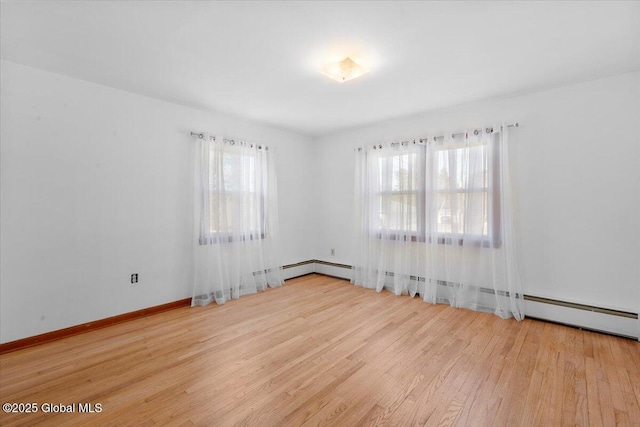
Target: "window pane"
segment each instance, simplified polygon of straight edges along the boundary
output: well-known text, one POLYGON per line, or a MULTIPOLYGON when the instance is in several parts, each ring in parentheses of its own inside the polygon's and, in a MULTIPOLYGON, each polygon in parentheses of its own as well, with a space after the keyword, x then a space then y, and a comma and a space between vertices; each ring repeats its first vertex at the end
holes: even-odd
POLYGON ((487 220, 487 192, 474 192, 458 195, 459 201, 459 212, 461 230, 466 234, 481 235, 486 235, 488 227, 487 220))
POLYGON ((437 180, 436 188, 440 190, 450 189, 450 180, 451 176, 450 173, 449 152, 445 150, 441 150, 443 151, 438 151, 436 156, 437 180))
POLYGON ((440 190, 452 189, 485 188, 488 186, 488 166, 487 147, 483 145, 437 151, 436 160, 437 179, 436 188, 440 190))
POLYGON ((440 233, 451 233, 452 229, 453 217, 452 219, 451 200, 450 193, 438 193, 437 196, 436 214, 437 226, 437 231, 440 233))
POLYGON ((236 233, 249 233, 264 232, 262 225, 262 199, 257 193, 243 192, 232 192, 225 195, 216 194, 212 194, 211 201, 211 222, 210 224, 211 232, 236 233))
POLYGON ((418 231, 418 209, 417 202, 418 198, 415 193, 399 193, 395 194, 385 194, 380 196, 379 203, 379 220, 380 228, 384 230, 390 230, 416 232, 418 231))
POLYGON ((457 150, 457 162, 458 177, 456 181, 457 187, 461 189, 468 188, 482 188, 488 186, 488 180, 486 150, 486 146, 474 146, 457 150))
POLYGON ((223 195, 216 193, 211 195, 211 232, 218 232, 227 233, 232 231, 232 220, 234 217, 234 211, 236 203, 232 194, 223 195))
POLYGON ((241 213, 242 222, 242 228, 244 232, 255 232, 260 229, 260 218, 259 201, 255 193, 243 193, 242 214, 241 213))
POLYGON ((488 208, 487 204, 488 200, 487 193, 483 191, 465 193, 439 193, 437 196, 438 201, 437 208, 437 229, 439 233, 482 235, 488 235, 488 208))
POLYGON ((230 191, 238 187, 237 178, 237 173, 233 173, 237 168, 239 162, 238 156, 231 153, 225 152, 223 156, 223 169, 224 191, 230 191))
POLYGON ((248 183, 242 188, 245 190, 251 191, 252 192, 256 191, 255 185, 256 183, 256 170, 255 161, 256 161, 255 157, 251 156, 249 157, 248 158, 248 172, 249 170, 248 183))
POLYGON ((417 153, 402 154, 387 156, 383 156, 378 159, 378 170, 379 188, 383 191, 410 191, 418 188, 420 177, 418 171, 418 157, 417 153))

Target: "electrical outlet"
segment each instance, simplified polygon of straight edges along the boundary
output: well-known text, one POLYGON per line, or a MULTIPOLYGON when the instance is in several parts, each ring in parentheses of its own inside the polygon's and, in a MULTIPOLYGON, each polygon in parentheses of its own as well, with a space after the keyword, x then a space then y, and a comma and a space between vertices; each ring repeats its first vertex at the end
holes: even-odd
POLYGON ((330 253, 331 251, 331 256, 335 256, 335 249, 333 248, 331 248, 330 253))
POLYGON ((131 281, 132 285, 134 283, 138 283, 138 274, 131 274, 131 281))

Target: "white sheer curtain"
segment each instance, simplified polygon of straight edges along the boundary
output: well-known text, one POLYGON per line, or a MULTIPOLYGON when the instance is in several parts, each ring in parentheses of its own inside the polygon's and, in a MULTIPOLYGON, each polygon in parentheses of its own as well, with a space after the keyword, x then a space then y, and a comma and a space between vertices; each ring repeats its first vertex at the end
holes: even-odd
POLYGON ((388 147, 378 146, 368 149, 361 149, 356 152, 356 186, 355 190, 356 224, 359 224, 354 267, 354 284, 380 291, 385 288, 397 294, 410 293, 413 297, 418 289, 418 282, 416 276, 424 262, 420 245, 425 239, 424 229, 425 221, 424 203, 425 189, 425 145, 398 143, 388 147))
POLYGON ((213 301, 219 304, 231 299, 283 284, 282 269, 279 255, 278 230, 277 193, 273 151, 263 146, 201 134, 196 137, 196 179, 194 251, 194 279, 192 305, 206 305, 213 301))
POLYGON ((380 291, 385 288, 397 294, 418 294, 429 303, 445 303, 458 307, 494 313, 503 318, 514 317, 519 320, 524 317, 524 304, 516 257, 509 169, 507 126, 496 126, 481 130, 475 130, 400 144, 390 147, 378 146, 374 149, 362 149, 356 152, 356 213, 359 226, 355 251, 354 284, 380 291))

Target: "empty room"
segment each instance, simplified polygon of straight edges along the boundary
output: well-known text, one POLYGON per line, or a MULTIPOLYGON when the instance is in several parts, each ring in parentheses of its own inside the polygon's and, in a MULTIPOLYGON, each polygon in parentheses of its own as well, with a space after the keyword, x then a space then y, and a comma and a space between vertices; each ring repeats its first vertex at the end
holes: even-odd
POLYGON ((640 426, 640 1, 5 1, 1 2, 0 326, 0 426, 32 426, 235 426, 640 426))

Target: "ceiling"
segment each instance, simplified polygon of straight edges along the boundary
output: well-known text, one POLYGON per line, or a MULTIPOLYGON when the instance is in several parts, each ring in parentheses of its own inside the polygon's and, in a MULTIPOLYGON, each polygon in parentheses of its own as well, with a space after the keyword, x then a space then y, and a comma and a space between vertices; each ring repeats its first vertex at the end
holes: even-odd
POLYGON ((189 106, 233 114, 314 137, 394 117, 490 98, 532 92, 640 69, 640 2, 591 1, 579 2, 507 2, 503 1, 439 2, 364 1, 348 2, 252 2, 158 1, 104 2, 77 1, 1 2, 1 51, 2 59, 189 106), (328 60, 339 60, 348 55, 373 69, 359 79, 344 83, 334 82, 319 72, 328 60))

